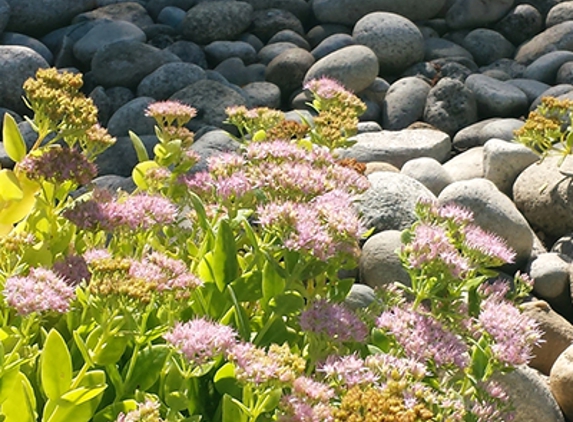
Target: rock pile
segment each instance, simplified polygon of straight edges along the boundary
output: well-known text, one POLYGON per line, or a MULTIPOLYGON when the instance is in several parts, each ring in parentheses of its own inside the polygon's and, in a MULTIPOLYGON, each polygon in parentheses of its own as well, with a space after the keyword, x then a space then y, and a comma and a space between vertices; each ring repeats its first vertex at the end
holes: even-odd
MULTIPOLYGON (((547 336, 531 365, 541 373, 524 368, 506 379, 519 403, 518 421, 563 421, 557 402, 568 417, 573 419, 573 329, 572 278, 573 270, 573 185, 567 171, 560 171, 553 157, 539 163, 537 156, 515 142, 513 133, 545 95, 573 99, 573 2, 556 0, 167 0, 0 0, 0 114, 12 113, 29 143, 34 142, 34 133, 23 117, 30 113, 22 100, 22 83, 39 68, 52 66, 83 72, 86 91, 100 108, 99 119, 119 141, 99 159, 100 185, 129 186, 128 178, 137 158, 127 135, 130 129, 139 134, 150 151, 156 142, 152 120, 142 113, 150 102, 174 98, 198 109, 198 117, 189 125, 196 133, 195 149, 203 158, 238 146, 225 132, 225 108, 232 105, 279 107, 294 119, 306 106, 305 81, 325 75, 336 78, 359 95, 368 106, 353 147, 341 154, 366 163, 373 187, 360 198, 359 206, 376 233, 364 244, 359 281, 353 295, 354 304, 370 297, 367 287, 408 280, 393 252, 401 246, 399 232, 414 222, 413 205, 420 196, 465 205, 473 210, 480 225, 506 238, 519 257, 515 267, 534 276, 536 301, 526 304, 525 310, 540 321, 547 336), (540 373, 550 377, 552 396, 540 373)), ((0 165, 13 166, 0 145, 0 165)))

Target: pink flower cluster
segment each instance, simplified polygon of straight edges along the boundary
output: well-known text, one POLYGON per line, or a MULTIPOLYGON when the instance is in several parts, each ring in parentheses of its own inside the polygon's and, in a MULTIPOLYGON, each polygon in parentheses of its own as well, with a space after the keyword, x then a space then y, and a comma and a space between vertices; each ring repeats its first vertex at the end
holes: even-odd
POLYGON ((171 258, 163 254, 157 252, 153 252, 140 261, 133 261, 129 270, 129 275, 136 279, 144 280, 149 283, 156 284, 156 290, 160 292, 182 289, 184 290, 197 288, 204 283, 189 271, 185 263, 179 260, 171 258))
POLYGON ((307 309, 300 314, 300 323, 302 330, 308 332, 325 337, 336 342, 348 342, 350 341, 361 342, 367 337, 368 333, 367 327, 353 312, 342 305, 329 302, 325 300, 317 300, 307 309))
POLYGON ((21 315, 27 315, 35 312, 39 313, 53 311, 60 313, 66 313, 69 309, 71 301, 75 298, 74 288, 68 284, 63 279, 50 270, 43 268, 32 268, 27 276, 18 276, 10 277, 6 280, 3 294, 9 306, 15 309, 21 315))

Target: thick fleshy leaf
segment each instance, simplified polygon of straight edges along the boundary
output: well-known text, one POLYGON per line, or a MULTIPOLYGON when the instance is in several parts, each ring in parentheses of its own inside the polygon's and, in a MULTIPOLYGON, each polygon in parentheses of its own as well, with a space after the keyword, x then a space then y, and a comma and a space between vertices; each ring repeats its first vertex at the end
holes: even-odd
POLYGON ((2 404, 2 413, 5 418, 3 422, 32 422, 36 421, 36 414, 35 410, 36 406, 36 402, 33 389, 27 377, 23 373, 18 372, 15 379, 14 387, 7 398, 2 404))
POLYGON ((15 120, 9 113, 4 113, 3 130, 3 142, 4 148, 8 156, 15 162, 21 161, 26 156, 26 145, 15 120))
POLYGON ((24 197, 24 193, 19 181, 16 175, 12 170, 6 169, 2 169, 0 172, 0 201, 13 201, 20 200, 24 197))
POLYGON ((148 188, 148 184, 145 178, 145 176, 148 170, 159 167, 159 165, 154 161, 148 160, 150 161, 145 161, 141 162, 135 166, 132 172, 132 177, 134 182, 138 188, 144 190, 148 188))
POLYGON ((57 330, 53 329, 48 334, 41 356, 41 378, 42 386, 47 397, 52 400, 56 400, 69 390, 72 379, 72 363, 70 353, 64 340, 57 330))
POLYGON ((149 156, 144 144, 140 137, 138 135, 131 131, 129 131, 129 136, 135 149, 138 160, 141 164, 141 162, 149 161, 149 156))

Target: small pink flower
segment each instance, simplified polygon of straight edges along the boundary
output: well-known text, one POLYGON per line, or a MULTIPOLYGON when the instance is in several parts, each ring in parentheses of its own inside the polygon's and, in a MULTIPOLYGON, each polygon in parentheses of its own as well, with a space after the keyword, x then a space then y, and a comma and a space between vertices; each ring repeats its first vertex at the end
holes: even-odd
POLYGON ((365 324, 350 310, 339 304, 330 303, 325 300, 317 300, 307 309, 300 314, 300 324, 303 331, 310 332, 320 336, 324 336, 329 339, 336 342, 346 342, 350 341, 361 342, 368 336, 368 330, 365 324))

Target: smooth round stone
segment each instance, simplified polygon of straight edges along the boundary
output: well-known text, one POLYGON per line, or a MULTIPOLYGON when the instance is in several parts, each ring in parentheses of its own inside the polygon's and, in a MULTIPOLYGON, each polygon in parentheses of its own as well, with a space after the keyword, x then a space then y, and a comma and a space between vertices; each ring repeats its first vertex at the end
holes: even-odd
POLYGON ((3 107, 22 115, 29 115, 31 112, 22 99, 24 95, 23 85, 26 80, 31 77, 35 77, 36 71, 40 68, 46 68, 50 66, 43 57, 35 51, 27 47, 21 46, 0 46, 0 107, 3 107))
POLYGON ((352 35, 357 44, 365 45, 373 51, 378 58, 381 74, 397 74, 416 62, 423 60, 424 56, 424 40, 420 31, 411 21, 394 13, 380 12, 373 12, 360 19, 354 27, 352 35))
POLYGON ((362 163, 377 162, 386 162, 398 168, 402 167, 406 162, 415 158, 430 157, 444 163, 449 157, 451 146, 450 138, 447 134, 437 130, 425 129, 405 129, 400 131, 387 131, 358 134, 353 138, 357 141, 349 148, 338 151, 341 158, 354 158, 362 163))
POLYGON ((379 77, 377 77, 366 89, 362 90, 359 94, 360 98, 362 98, 373 101, 379 105, 382 105, 386 95, 389 89, 390 85, 387 81, 379 77))
POLYGON ((484 178, 493 182, 499 190, 511 198, 513 185, 520 173, 530 165, 538 161, 539 157, 528 148, 520 144, 507 141, 495 138, 491 138, 485 143, 483 153, 484 178))
POLYGON ((138 26, 126 21, 95 21, 98 23, 81 38, 75 42, 73 48, 74 56, 85 65, 89 65, 93 57, 97 51, 105 46, 118 41, 129 41, 145 43, 147 38, 144 32, 138 26))
POLYGON ((300 48, 295 44, 290 42, 276 42, 278 43, 269 44, 265 46, 258 51, 258 58, 261 63, 267 65, 275 58, 284 52, 290 49, 296 49, 300 48))
POLYGON ((314 48, 319 45, 322 41, 330 36, 337 34, 346 34, 351 35, 352 29, 348 26, 340 24, 324 23, 325 24, 320 24, 313 27, 306 33, 306 38, 309 42, 312 48, 314 48))
POLYGON ((96 8, 96 9, 76 15, 72 21, 74 23, 85 21, 102 19, 111 20, 120 20, 129 22, 143 29, 154 24, 146 9, 141 4, 134 2, 120 2, 122 3, 111 4, 96 8))
POLYGON ((436 85, 432 87, 428 93, 423 114, 423 120, 440 130, 444 131, 453 137, 458 131, 477 121, 478 117, 477 103, 473 92, 466 87, 463 82, 454 79, 446 78, 442 78, 436 85))
POLYGON ((573 83, 573 62, 567 62, 562 65, 557 72, 556 81, 557 84, 569 84, 573 83))
POLYGON ((223 128, 227 128, 223 123, 227 117, 225 110, 228 106, 243 105, 248 106, 246 99, 236 91, 229 87, 219 82, 206 79, 196 82, 177 92, 169 98, 173 100, 178 100, 197 109, 197 117, 193 119, 193 123, 199 125, 208 125, 223 128))
POLYGON ((251 64, 257 62, 257 53, 253 46, 248 43, 241 41, 215 41, 203 47, 209 62, 215 66, 225 60, 234 57, 238 57, 246 64, 251 64))
POLYGON ((438 80, 440 76, 436 67, 429 62, 419 62, 411 66, 403 72, 402 72, 400 76, 401 78, 415 76, 426 81, 427 83, 431 83, 438 80))
POLYGON ((399 130, 407 127, 414 122, 419 120, 423 115, 426 102, 427 96, 431 88, 429 84, 422 79, 417 77, 405 77, 393 83, 389 88, 384 99, 382 117, 382 125, 384 129, 391 130, 399 130))
POLYGON ((543 28, 543 18, 540 12, 536 8, 529 4, 519 4, 514 8, 499 21, 495 24, 494 29, 501 34, 515 46, 519 45, 541 32, 543 28))
POLYGON ((525 93, 527 97, 529 102, 531 103, 545 91, 550 88, 550 85, 536 80, 523 78, 519 78, 515 79, 511 79, 506 82, 520 89, 525 93))
POLYGON ((524 74, 524 78, 533 79, 551 85, 555 83, 557 73, 560 67, 565 63, 573 61, 573 52, 569 51, 553 51, 539 57, 526 67, 524 74))
POLYGON ((573 84, 559 84, 561 85, 556 85, 549 88, 538 96, 530 105, 530 110, 535 110, 541 102, 542 98, 550 96, 558 98, 569 93, 573 90, 573 84))
POLYGON ((480 115, 487 117, 491 116, 502 117, 509 117, 520 116, 528 109, 529 103, 526 95, 518 88, 506 83, 484 75, 475 74, 468 77, 465 82, 466 86, 474 93, 477 102, 480 115))
POLYGON ((385 230, 373 235, 364 243, 359 260, 360 281, 372 288, 381 287, 396 282, 409 286, 411 283, 410 276, 404 268, 399 257, 398 253, 402 245, 401 236, 401 232, 397 230, 385 230))
POLYGON ((293 48, 283 52, 272 60, 266 68, 265 79, 279 87, 282 94, 282 98, 286 101, 296 90, 302 88, 302 83, 307 72, 315 62, 314 57, 306 50, 299 48, 293 48))
POLYGON ((567 21, 551 27, 542 32, 520 46, 517 50, 515 56, 515 60, 521 63, 528 65, 543 55, 554 51, 563 50, 573 51, 573 21, 567 21))
POLYGON ((310 50, 310 45, 306 39, 298 33, 290 29, 285 29, 275 33, 268 42, 268 44, 271 44, 279 42, 290 42, 297 45, 299 47, 306 50, 310 50))
POLYGON ((516 252, 516 265, 521 265, 528 261, 532 252, 533 242, 533 233, 528 222, 508 197, 498 190, 496 186, 491 181, 479 178, 470 180, 455 182, 446 187, 439 195, 438 200, 440 204, 453 203, 467 208, 474 212, 474 222, 485 230, 497 235, 506 241, 508 246, 516 252))
POLYGON ((565 1, 565 2, 560 3, 551 8, 547 15, 545 22, 546 27, 548 28, 561 23, 568 21, 573 20, 573 4, 569 2, 565 1))
POLYGON ((336 79, 348 89, 354 92, 359 92, 369 86, 375 79, 378 75, 378 61, 376 56, 370 48, 362 45, 354 45, 345 47, 330 54, 319 60, 311 66, 304 78, 304 82, 325 76, 336 79))
POLYGON ((424 60, 429 61, 441 58, 456 57, 466 57, 470 60, 473 60, 473 56, 467 49, 455 43, 444 38, 428 38, 424 40, 424 60))
POLYGON ((429 157, 420 157, 409 161, 404 164, 401 170, 401 173, 413 178, 421 183, 429 189, 434 195, 438 196, 443 189, 454 181, 448 171, 444 169, 441 163, 434 159, 429 157))
POLYGON ((199 44, 207 44, 214 41, 232 39, 248 28, 252 21, 253 17, 253 8, 250 4, 239 1, 228 2, 224 1, 212 1, 208 2, 202 2, 191 8, 187 13, 181 25, 181 33, 184 39, 195 42, 199 44))
POLYGON ((10 18, 10 7, 6 0, 0 0, 0 33, 4 32, 10 18))
POLYGON ((316 60, 320 59, 335 51, 347 46, 354 45, 355 42, 351 35, 342 33, 332 35, 326 38, 311 51, 311 53, 316 60))
MULTIPOLYGON (((36 37, 43 35, 55 29, 66 26, 71 21, 73 17, 83 12, 93 9, 94 5, 93 0, 79 0, 70 2, 69 0, 7 0, 7 4, 10 9, 9 19, 5 28, 7 31, 24 34, 36 37)), ((5 6, 1 8, 4 16, 8 13, 5 6)))
POLYGON ((573 346, 569 346, 556 360, 550 372, 550 376, 549 378, 551 391, 561 409, 567 418, 573 418, 573 401, 571 398, 570 392, 573 387, 573 346))
POLYGON ((528 265, 527 270, 528 273, 534 281, 534 286, 533 291, 537 297, 550 301, 561 296, 569 296, 569 291, 571 258, 557 253, 550 252, 539 255, 528 265))
POLYGON ((352 286, 350 291, 348 295, 344 300, 344 304, 350 308, 355 310, 368 307, 372 303, 377 300, 375 291, 370 287, 364 284, 355 283, 352 286))
POLYGON ((463 47, 471 53, 476 63, 481 66, 490 64, 495 61, 502 58, 508 58, 513 57, 515 47, 501 34, 493 30, 480 28, 472 31, 464 38, 463 47))
POLYGON ((252 107, 266 107, 274 109, 281 109, 281 89, 276 85, 269 82, 254 82, 246 85, 242 88, 249 98, 252 107))
POLYGON ((0 35, 0 45, 17 45, 27 47, 35 51, 39 54, 50 64, 52 64, 54 58, 52 52, 41 42, 36 39, 26 35, 15 33, 9 32, 5 32, 0 35))
POLYGON ((139 97, 130 101, 118 109, 111 117, 108 123, 108 130, 111 135, 117 137, 128 136, 130 130, 139 135, 150 135, 154 134, 154 130, 155 122, 153 118, 146 116, 145 111, 149 105, 156 101, 150 97, 139 97))
MULTIPOLYGON (((145 7, 152 19, 157 20, 162 10, 167 7, 176 7, 182 10, 187 11, 192 7, 198 2, 195 0, 149 0, 145 2, 145 7)), ((117 0, 109 0, 114 2, 117 0)))
POLYGON ((501 19, 513 6, 514 0, 456 0, 447 11, 445 16, 447 25, 453 29, 470 28, 485 27, 501 19))
POLYGON ((218 64, 214 69, 214 71, 220 74, 229 82, 238 86, 242 86, 249 83, 248 71, 245 65, 241 59, 237 57, 231 57, 218 64))
POLYGON ((469 149, 453 157, 443 164, 443 167, 455 182, 469 180, 477 178, 482 178, 484 174, 483 157, 483 146, 478 146, 469 149))
POLYGON ((362 0, 358 2, 354 0, 316 0, 312 2, 314 14, 320 22, 339 23, 351 26, 364 16, 373 11, 388 12, 394 13, 405 17, 413 21, 430 19, 437 15, 442 9, 446 3, 446 0, 427 0, 422 2, 415 0, 402 0, 398 1, 390 0, 362 0))
POLYGON ((453 61, 442 65, 439 67, 441 76, 445 78, 455 79, 463 82, 474 72, 467 67, 459 63, 453 61))
POLYGON ((171 6, 166 6, 168 7, 163 8, 159 14, 157 18, 157 23, 168 25, 173 28, 178 29, 183 21, 186 15, 186 11, 180 8, 171 6))
POLYGON ((179 57, 181 61, 195 64, 199 66, 205 70, 208 66, 205 54, 200 46, 194 43, 189 41, 180 40, 175 42, 169 46, 164 49, 169 52, 170 52, 179 57))
POLYGON ((118 42, 106 45, 97 51, 92 60, 92 68, 93 76, 96 82, 104 87, 123 86, 131 89, 135 89, 142 79, 158 68, 162 65, 167 63, 181 61, 178 57, 167 51, 161 50, 150 45, 131 41, 118 41, 118 42))
POLYGON ((199 162, 192 168, 191 172, 194 173, 207 170, 208 166, 207 161, 209 157, 220 154, 224 152, 234 152, 239 150, 241 146, 239 142, 234 140, 229 133, 223 130, 217 129, 208 132, 203 135, 198 137, 192 145, 191 148, 201 157, 199 162))
POLYGON ((144 96, 151 97, 157 100, 165 100, 178 91, 198 81, 206 78, 205 71, 200 67, 194 64, 181 62, 176 62, 164 64, 145 77, 139 84, 137 88, 137 96, 144 96))
MULTIPOLYGON (((98 168, 98 176, 113 175, 126 177, 130 177, 134 167, 138 164, 138 159, 132 141, 128 135, 123 137, 118 137, 115 144, 97 157, 95 162, 98 168)), ((153 149, 158 142, 156 135, 141 135, 140 137, 150 157, 154 154, 153 149)))
POLYGON ((249 31, 260 39, 264 43, 266 43, 278 32, 286 29, 291 30, 301 35, 305 33, 301 21, 293 14, 287 10, 270 8, 263 10, 258 10, 254 12, 252 22, 249 28, 249 31))

